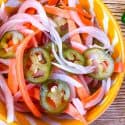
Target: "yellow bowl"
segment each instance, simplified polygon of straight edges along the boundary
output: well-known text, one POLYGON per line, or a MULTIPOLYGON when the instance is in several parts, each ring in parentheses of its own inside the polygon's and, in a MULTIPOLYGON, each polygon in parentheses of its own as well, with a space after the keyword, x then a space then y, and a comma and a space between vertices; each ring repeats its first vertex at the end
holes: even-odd
MULTIPOLYGON (((112 16, 108 9, 105 6, 102 2, 101 0, 80 0, 85 8, 90 10, 94 12, 97 20, 102 29, 105 30, 108 35, 110 39, 110 40, 114 46, 114 50, 113 57, 114 59, 119 58, 124 64, 125 62, 125 57, 124 52, 125 54, 124 48, 124 44, 120 30, 115 20, 112 16), (91 4, 88 3, 90 2, 91 4)), ((124 77, 124 73, 118 73, 114 78, 114 82, 112 87, 108 93, 107 94, 102 104, 95 107, 87 113, 86 118, 89 124, 93 122, 95 120, 108 108, 115 98, 120 88, 124 77)), ((30 125, 29 121, 28 120, 27 115, 16 112, 16 122, 9 124, 10 125, 30 125)), ((6 110, 4 104, 0 103, 0 120, 2 120, 6 122, 6 110)), ((60 125, 70 125, 68 124, 77 125, 82 125, 82 123, 78 121, 74 120, 60 120, 62 121, 57 120, 62 124, 60 125)), ((36 122, 36 125, 48 125, 48 124, 40 120, 33 118, 36 122)))

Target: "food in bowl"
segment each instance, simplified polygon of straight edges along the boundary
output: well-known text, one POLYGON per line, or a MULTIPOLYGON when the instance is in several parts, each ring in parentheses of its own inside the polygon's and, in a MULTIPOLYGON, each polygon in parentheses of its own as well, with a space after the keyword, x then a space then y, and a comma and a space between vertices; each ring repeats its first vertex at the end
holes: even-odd
POLYGON ((107 34, 100 27, 94 13, 87 11, 82 5, 80 1, 70 0, 67 1, 63 0, 58 1, 58 0, 39 1, 33 0, 27 0, 25 1, 19 1, 16 3, 16 9, 10 14, 5 9, 5 5, 15 6, 15 5, 9 1, 5 4, 2 4, 0 12, 0 17, 1 21, 0 26, 0 84, 1 87, 0 92, 0 99, 6 104, 7 110, 7 122, 14 122, 14 111, 17 111, 25 113, 32 113, 36 117, 41 118, 42 116, 48 116, 57 117, 65 115, 69 115, 75 119, 79 120, 85 124, 87 124, 85 116, 92 108, 103 103, 104 98, 112 85, 113 81, 112 77, 115 73, 124 71, 122 62, 116 61, 112 55, 114 49, 107 34))

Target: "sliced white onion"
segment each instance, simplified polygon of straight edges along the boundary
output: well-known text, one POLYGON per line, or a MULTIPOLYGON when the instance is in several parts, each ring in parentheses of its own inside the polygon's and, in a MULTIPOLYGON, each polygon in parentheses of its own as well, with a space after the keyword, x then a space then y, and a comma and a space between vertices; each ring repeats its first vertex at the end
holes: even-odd
POLYGON ((46 27, 42 25, 44 24, 42 24, 37 20, 39 19, 34 18, 34 16, 24 13, 18 13, 16 14, 9 19, 11 20, 16 19, 20 20, 18 19, 27 20, 27 22, 30 22, 31 24, 39 29, 44 29, 43 32, 44 30, 49 31, 45 28, 46 27), (37 23, 37 24, 36 25, 36 23, 37 23))
POLYGON ((90 47, 91 45, 92 47, 93 42, 93 38, 89 35, 86 39, 86 43, 85 41, 86 46, 90 47))
MULTIPOLYGON (((84 26, 83 22, 81 20, 78 15, 75 11, 70 11, 71 18, 75 21, 78 26, 84 26)), ((75 0, 68 0, 68 3, 70 7, 75 7, 77 3, 77 1, 75 0)))
POLYGON ((13 27, 9 30, 15 30, 16 28, 16 30, 21 32, 25 34, 34 34, 34 31, 30 29, 28 29, 24 26, 20 25, 15 26, 17 27, 13 27))
POLYGON ((10 123, 14 121, 14 104, 12 95, 10 91, 4 78, 1 74, 0 76, 0 86, 5 97, 7 112, 7 122, 10 123))
POLYGON ((8 0, 5 4, 5 6, 10 7, 18 7, 21 3, 21 1, 19 0, 8 0))
POLYGON ((71 77, 65 74, 58 74, 54 73, 53 75, 52 73, 52 78, 55 79, 61 80, 66 82, 71 85, 75 87, 81 87, 81 83, 80 83, 71 77))
POLYGON ((70 65, 65 64, 57 54, 55 48, 54 50, 54 46, 52 43, 52 50, 53 54, 56 59, 61 65, 54 63, 51 64, 55 65, 60 68, 66 71, 68 71, 75 74, 87 74, 93 71, 94 69, 94 67, 88 66, 85 67, 77 64, 74 64, 72 63, 67 61, 67 63, 70 65), (74 66, 78 67, 76 68, 72 67, 74 66), (71 63, 71 65, 69 64, 71 63))
POLYGON ((106 34, 102 31, 99 29, 95 27, 89 26, 83 26, 85 27, 81 27, 76 29, 71 32, 68 33, 62 37, 62 41, 64 41, 73 35, 77 33, 86 33, 95 38, 104 44, 104 48, 106 49, 110 49, 108 50, 112 51, 112 47, 110 43, 110 41, 106 34))
POLYGON ((44 26, 46 26, 46 28, 49 28, 49 22, 48 18, 44 9, 40 3, 41 2, 39 2, 35 0, 27 0, 25 1, 24 1, 20 8, 19 7, 18 13, 25 13, 25 12, 28 8, 32 8, 31 7, 36 9, 38 14, 39 14, 39 15, 44 26))
POLYGON ((112 83, 111 78, 106 79, 108 80, 104 80, 105 85, 106 83, 105 94, 107 94, 108 93, 111 87, 112 83))
POLYGON ((30 22, 31 24, 37 28, 42 31, 47 31, 47 29, 39 22, 31 16, 27 14, 18 14, 14 15, 14 16, 10 18, 10 20, 3 24, 0 28, 0 37, 6 32, 12 30, 10 29, 15 28, 16 31, 16 26, 19 25, 21 25, 26 22, 30 22))
POLYGON ((10 60, 8 59, 4 59, 0 58, 0 63, 4 64, 8 66, 10 64, 10 60))
POLYGON ((93 71, 93 67, 88 67, 88 69, 84 71, 78 71, 78 70, 74 68, 74 69, 70 67, 65 65, 61 65, 57 63, 55 63, 53 62, 52 64, 57 67, 65 71, 76 74, 87 74, 92 71, 93 71))
POLYGON ((72 46, 76 47, 77 48, 82 52, 84 52, 88 47, 75 41, 71 41, 72 46))
POLYGON ((100 103, 102 100, 105 94, 105 89, 106 85, 104 81, 102 81, 102 89, 98 96, 93 100, 92 100, 85 104, 85 108, 87 109, 92 107, 100 103))
MULTIPOLYGON (((38 21, 42 23, 42 19, 41 19, 40 15, 37 14, 33 16, 34 18, 38 20, 38 21)), ((50 24, 54 26, 55 27, 57 27, 57 25, 52 19, 48 17, 50 24)))
POLYGON ((86 114, 86 110, 84 109, 84 105, 82 103, 78 98, 73 98, 72 101, 73 104, 81 115, 85 115, 86 114))

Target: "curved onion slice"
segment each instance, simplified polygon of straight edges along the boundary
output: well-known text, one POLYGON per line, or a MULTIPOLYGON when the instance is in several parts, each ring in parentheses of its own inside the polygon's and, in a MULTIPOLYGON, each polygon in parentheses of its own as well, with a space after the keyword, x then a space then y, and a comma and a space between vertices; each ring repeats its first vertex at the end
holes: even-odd
POLYGON ((68 64, 68 65, 64 63, 61 59, 62 58, 58 56, 55 49, 54 48, 54 44, 52 44, 52 49, 53 55, 54 55, 56 59, 61 65, 55 63, 51 63, 54 65, 66 71, 76 74, 87 74, 93 71, 94 67, 88 66, 85 67, 80 65, 76 64, 66 61, 68 64))
POLYGON ((54 73, 52 76, 53 79, 58 79, 66 82, 70 85, 77 87, 81 87, 81 84, 77 81, 71 77, 65 74, 58 74, 54 73))
MULTIPOLYGON (((56 50, 54 49, 54 44, 52 44, 52 51, 55 58, 56 58, 57 61, 59 62, 61 65, 58 64, 57 63, 52 63, 54 65, 64 70, 75 74, 87 74, 93 71, 93 67, 88 66, 88 67, 83 67, 84 66, 78 65, 78 64, 74 64, 74 65, 76 65, 77 68, 79 68, 79 69, 76 69, 72 67, 72 65, 70 66, 67 65, 67 64, 65 64, 61 59, 61 58, 57 55, 56 50)), ((73 63, 72 64, 73 64, 73 63)))
MULTIPOLYGON (((42 19, 41 19, 40 15, 37 14, 33 16, 34 18, 38 20, 38 21, 42 23, 42 19)), ((48 17, 50 24, 54 26, 55 27, 57 27, 57 25, 52 19, 48 17)))
POLYGON ((5 81, 4 77, 1 75, 0 76, 0 86, 5 97, 6 104, 7 110, 7 122, 10 123, 14 121, 14 105, 13 98, 9 89, 6 82, 5 81))
POLYGON ((74 41, 71 41, 72 46, 73 46, 79 49, 81 51, 79 52, 84 52, 87 48, 88 47, 84 45, 74 41))
MULTIPOLYGON (((81 20, 78 15, 75 11, 70 11, 71 18, 78 24, 76 25, 83 26, 84 26, 83 22, 81 20)), ((75 0, 68 0, 68 3, 70 7, 75 7, 77 3, 77 1, 75 0)))
POLYGON ((110 89, 112 84, 111 79, 111 78, 106 79, 108 80, 103 80, 103 81, 106 85, 105 90, 105 94, 107 94, 108 93, 110 89))
POLYGON ((0 63, 2 63, 8 66, 10 64, 10 60, 8 59, 1 59, 0 57, 0 63))
POLYGON ((78 98, 73 98, 72 101, 73 104, 81 115, 85 115, 86 114, 86 110, 84 109, 84 105, 82 103, 78 98))
POLYGON ((73 35, 77 33, 86 33, 95 38, 104 44, 104 48, 106 49, 110 49, 108 50, 112 51, 112 47, 110 43, 110 41, 105 33, 99 29, 95 27, 89 26, 83 26, 85 27, 81 27, 74 30, 73 31, 66 34, 62 37, 62 41, 64 41, 73 35))
POLYGON ((22 20, 24 19, 28 21, 26 22, 29 22, 34 26, 39 29, 42 29, 44 32, 44 30, 48 31, 43 24, 42 24, 37 20, 39 19, 33 18, 35 17, 28 14, 24 13, 18 13, 16 14, 10 18, 10 20, 15 19, 19 19, 17 20, 21 19, 19 20, 23 19, 22 20))
POLYGON ((15 29, 25 34, 34 34, 34 31, 30 29, 28 29, 24 26, 20 25, 16 25, 18 26, 11 28, 11 30, 15 30, 15 29))
POLYGON ((8 0, 5 4, 5 6, 10 7, 18 7, 21 3, 21 1, 19 0, 14 0, 16 1, 12 0, 8 0))
POLYGON ((74 68, 74 69, 70 67, 65 65, 61 65, 57 63, 55 63, 53 62, 52 64, 57 67, 68 72, 76 74, 86 74, 91 72, 92 70, 93 72, 93 68, 89 67, 85 68, 87 69, 83 71, 78 71, 78 70, 74 68))
POLYGON ((40 3, 41 2, 39 2, 35 0, 28 0, 24 2, 23 3, 20 8, 19 7, 18 13, 25 13, 25 11, 29 8, 35 8, 40 17, 43 24, 45 26, 48 28, 49 28, 49 24, 48 26, 49 23, 48 18, 44 9, 40 3))
POLYGON ((47 30, 41 23, 31 16, 27 14, 17 14, 13 16, 12 16, 9 21, 3 24, 0 28, 0 38, 7 30, 8 32, 11 28, 15 27, 16 30, 16 26, 24 23, 29 22, 34 26, 40 30, 43 31, 47 31, 47 30))

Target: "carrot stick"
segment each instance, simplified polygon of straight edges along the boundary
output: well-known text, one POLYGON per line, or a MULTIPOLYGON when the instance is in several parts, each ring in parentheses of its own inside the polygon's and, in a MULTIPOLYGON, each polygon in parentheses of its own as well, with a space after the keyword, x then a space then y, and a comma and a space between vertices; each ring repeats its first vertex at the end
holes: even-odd
POLYGON ((83 125, 87 125, 87 123, 84 117, 84 116, 81 115, 74 106, 70 103, 68 107, 65 111, 65 113, 69 114, 71 116, 76 119, 81 121, 82 123, 83 121, 83 125))
MULTIPOLYGON (((70 32, 76 29, 77 27, 75 23, 73 23, 75 22, 69 19, 66 21, 68 22, 68 26, 69 32, 70 32)), ((80 38, 79 34, 76 34, 71 37, 71 41, 75 41, 81 44, 82 44, 81 38, 80 38)))
POLYGON ((33 88, 28 91, 30 96, 39 101, 40 99, 40 89, 38 88, 33 88))
POLYGON ((83 8, 80 4, 77 4, 76 7, 78 13, 83 16, 89 19, 90 21, 92 17, 84 8, 83 10, 83 8))
POLYGON ((115 62, 114 67, 114 72, 118 73, 123 72, 125 72, 125 63, 119 62, 115 62))
POLYGON ((10 63, 8 75, 8 86, 12 93, 13 94, 15 94, 18 90, 19 85, 17 80, 16 69, 16 59, 10 59, 10 63))
MULTIPOLYGON (((67 10, 69 10, 76 11, 79 16, 79 17, 83 23, 84 25, 91 26, 92 24, 91 20, 92 16, 84 10, 81 6, 82 5, 77 5, 77 7, 73 8, 75 7, 71 7, 63 6, 61 7, 67 10)), ((84 33, 82 35, 83 40, 86 40, 86 37, 89 35, 84 33)))
MULTIPOLYGON (((89 94, 87 90, 86 91, 86 87, 85 89, 83 85, 82 87, 78 88, 76 88, 76 91, 80 99, 84 102, 85 98, 89 97, 89 94)), ((71 77, 78 81, 80 84, 81 82, 81 81, 76 75, 72 75, 71 77)))
MULTIPOLYGON (((82 44, 82 42, 79 34, 77 34, 73 35, 70 39, 70 40, 72 48, 81 53, 85 52, 84 51, 83 49, 79 48, 75 45, 74 46, 73 42, 78 42, 76 43, 82 44)), ((68 22, 68 26, 69 32, 70 32, 76 29, 77 28, 76 25, 72 20, 68 19, 67 22, 68 22)))
POLYGON ((45 11, 49 14, 50 14, 62 17, 63 18, 68 18, 69 20, 70 16, 67 10, 61 9, 57 7, 51 6, 44 6, 45 11))
POLYGON ((94 94, 90 96, 85 99, 84 100, 85 103, 91 102, 90 101, 95 99, 99 94, 102 90, 104 88, 100 87, 94 94))
POLYGON ((77 7, 74 7, 64 6, 64 5, 60 7, 67 10, 77 11, 76 12, 80 14, 78 15, 81 15, 90 20, 91 20, 92 16, 81 7, 82 6, 77 5, 77 7))
POLYGON ((25 38, 22 42, 22 43, 18 48, 16 55, 16 67, 17 79, 19 84, 19 88, 22 94, 23 99, 27 106, 31 111, 34 115, 34 116, 39 117, 41 117, 41 114, 37 108, 32 101, 30 97, 26 88, 25 79, 24 80, 23 65, 23 57, 24 51, 32 37, 33 36, 29 36, 25 38))
POLYGON ((59 1, 60 0, 48 0, 48 5, 56 5, 59 1))

